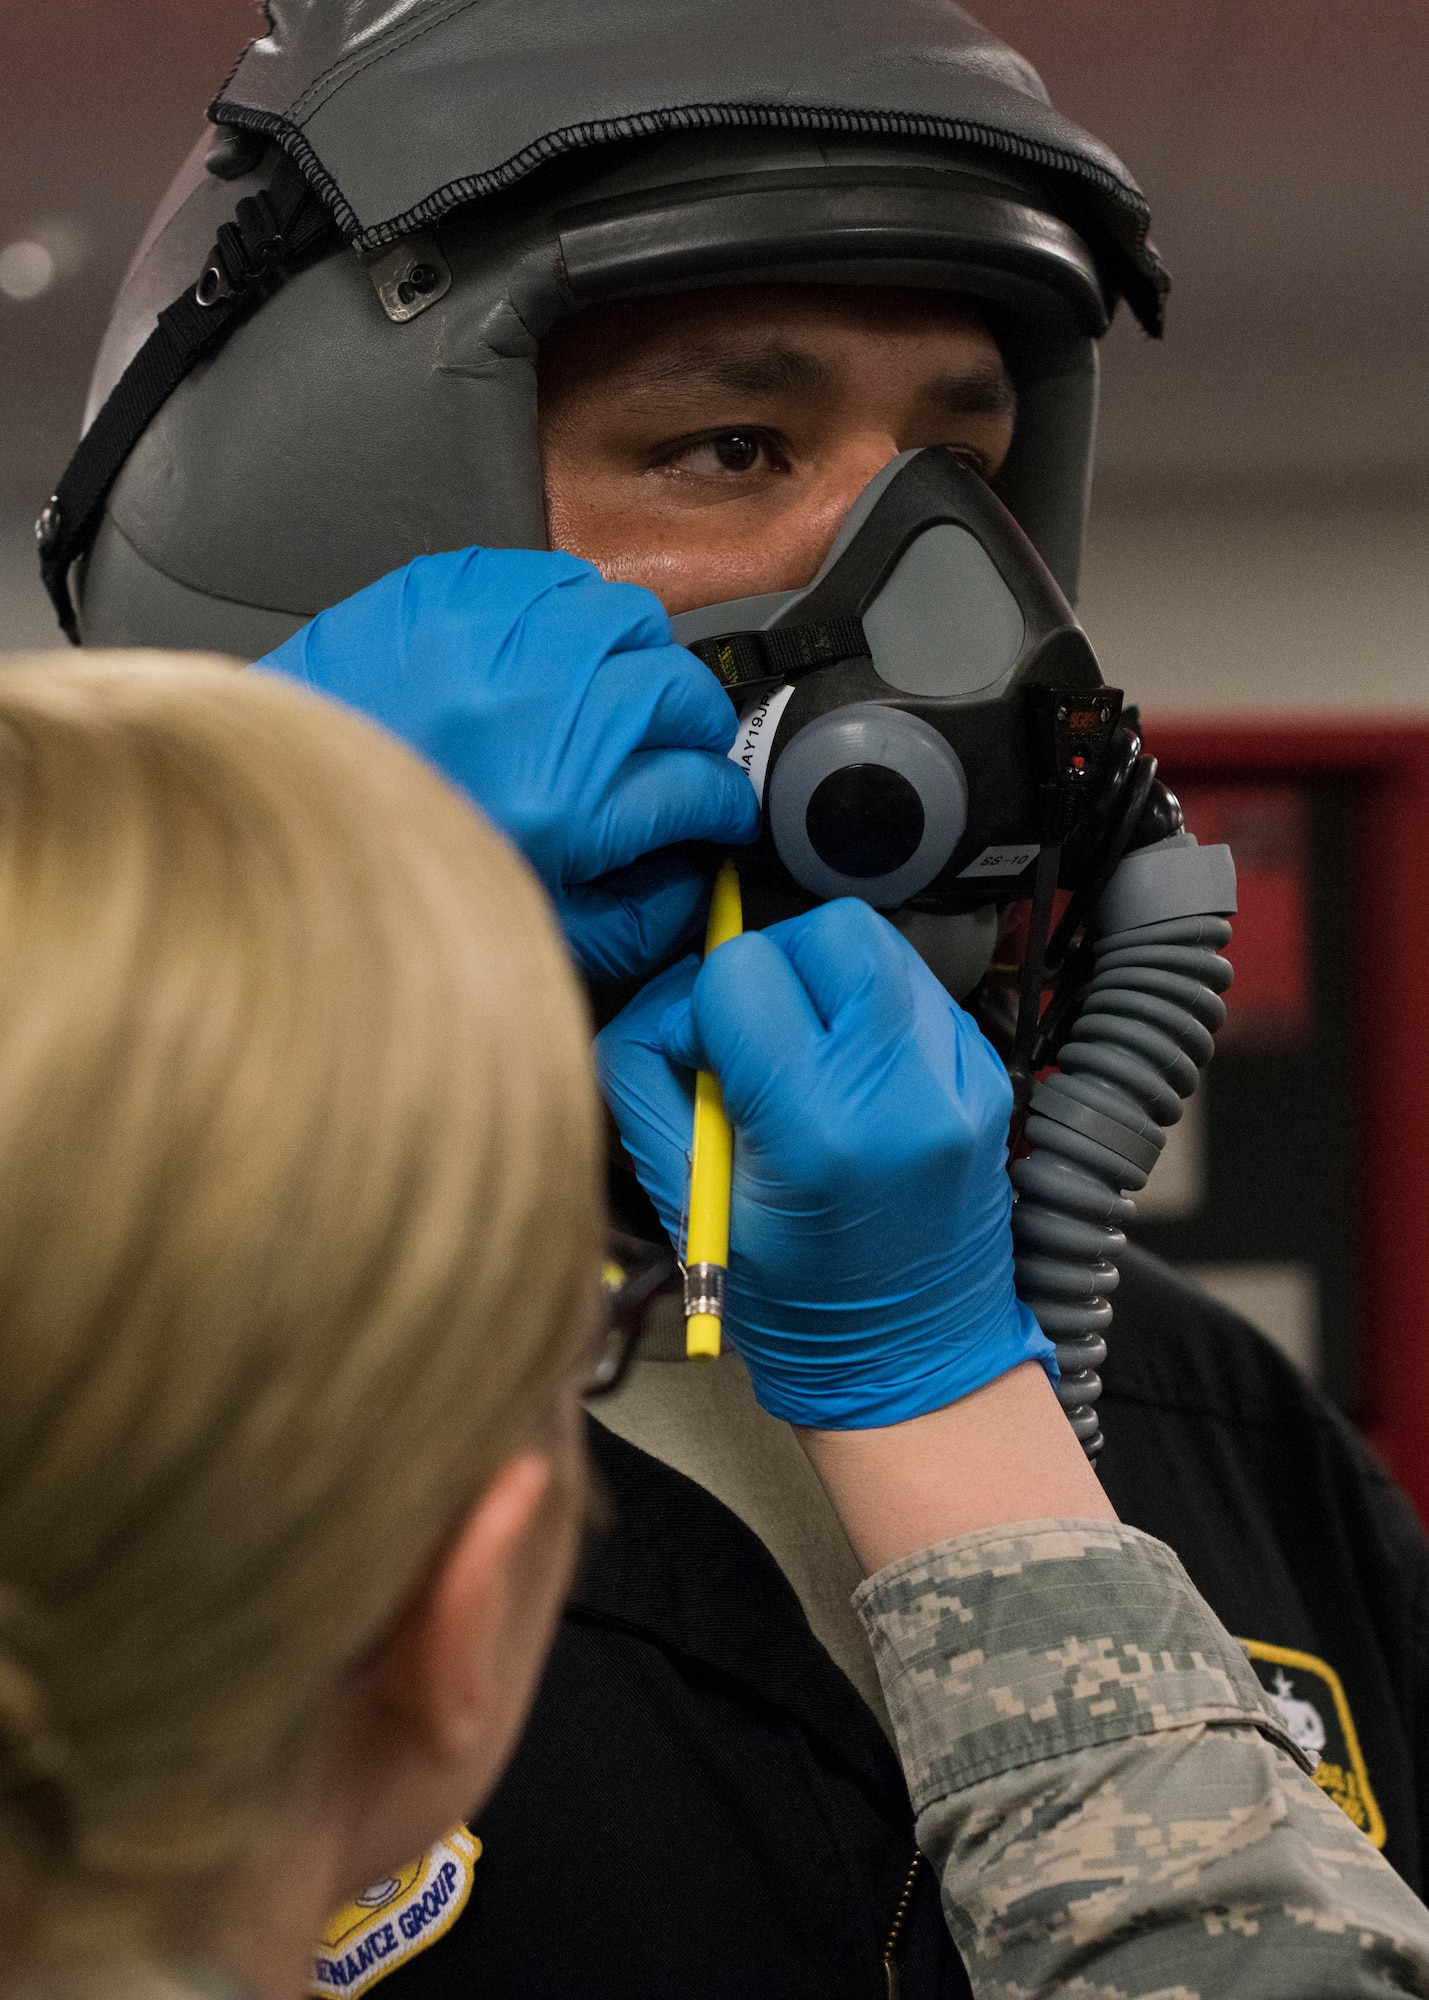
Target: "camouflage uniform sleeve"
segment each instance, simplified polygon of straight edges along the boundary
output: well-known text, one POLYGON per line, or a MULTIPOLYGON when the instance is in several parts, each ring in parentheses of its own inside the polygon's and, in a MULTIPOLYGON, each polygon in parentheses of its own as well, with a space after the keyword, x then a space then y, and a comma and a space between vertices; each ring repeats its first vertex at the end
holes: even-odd
POLYGON ((920 1846, 941 1878, 944 1908, 978 2000, 1021 2000, 1057 1992, 1085 2000, 1221 2000, 1353 2000, 1353 1995, 1429 1994, 1429 1913, 1332 1800, 1319 1790, 1265 1699, 1244 1655, 1197 1594, 1171 1549, 1138 1531, 1114 1523, 1042 1522, 968 1535, 902 1559, 865 1581, 853 1599, 871 1640, 917 1816, 920 1846))

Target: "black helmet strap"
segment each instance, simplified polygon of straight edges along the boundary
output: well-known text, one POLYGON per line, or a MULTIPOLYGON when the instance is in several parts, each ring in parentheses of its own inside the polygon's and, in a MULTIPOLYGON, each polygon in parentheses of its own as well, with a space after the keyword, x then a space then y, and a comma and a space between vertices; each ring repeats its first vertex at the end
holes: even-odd
POLYGON ((79 644, 78 619, 69 586, 69 571, 94 540, 106 499, 135 444, 178 384, 266 299, 297 262, 336 233, 332 216, 287 155, 281 154, 268 187, 239 199, 233 220, 222 225, 197 281, 160 313, 156 327, 128 365, 81 440, 36 526, 42 581, 70 642, 79 644))

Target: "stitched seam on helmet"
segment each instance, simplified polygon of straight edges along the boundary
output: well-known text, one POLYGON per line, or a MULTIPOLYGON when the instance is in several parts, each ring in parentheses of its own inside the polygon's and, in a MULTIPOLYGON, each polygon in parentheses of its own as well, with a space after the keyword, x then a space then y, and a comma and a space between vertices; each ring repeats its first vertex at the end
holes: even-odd
MULTIPOLYGON (((465 201, 508 188, 541 163, 581 146, 696 127, 742 126, 856 131, 903 137, 938 138, 953 143, 978 145, 1072 175, 1110 194, 1135 225, 1135 253, 1148 252, 1149 208, 1141 194, 1108 170, 1075 153, 974 121, 946 119, 928 114, 852 110, 832 107, 784 107, 732 103, 692 105, 567 126, 542 137, 497 167, 476 175, 458 177, 397 217, 363 230, 360 248, 380 248, 465 201)), ((1159 291, 1165 289, 1159 259, 1154 269, 1140 274, 1159 291)))
POLYGON ((280 114, 259 111, 249 107, 227 106, 218 101, 208 109, 210 121, 261 133, 275 141, 299 167, 313 190, 328 208, 350 247, 367 247, 357 241, 362 235, 362 223, 302 132, 280 114))
POLYGON ((351 81, 373 64, 386 58, 462 12, 477 4, 479 0, 451 0, 451 4, 432 13, 426 20, 412 26, 391 40, 380 40, 360 57, 355 55, 335 64, 312 82, 288 108, 288 116, 295 120, 304 107, 323 94, 330 81, 337 78, 327 96, 334 96, 351 81))
POLYGON ((1140 193, 1106 169, 1074 153, 973 121, 946 119, 930 114, 851 110, 847 108, 751 105, 734 102, 685 106, 569 125, 544 136, 496 167, 475 175, 458 177, 391 221, 369 227, 363 234, 375 246, 379 233, 385 242, 407 231, 416 220, 430 220, 435 202, 445 206, 507 188, 539 164, 579 146, 652 135, 688 124, 840 129, 908 137, 938 137, 956 143, 984 145, 1042 165, 1068 171, 1112 194, 1135 218, 1149 226, 1149 208, 1140 193))

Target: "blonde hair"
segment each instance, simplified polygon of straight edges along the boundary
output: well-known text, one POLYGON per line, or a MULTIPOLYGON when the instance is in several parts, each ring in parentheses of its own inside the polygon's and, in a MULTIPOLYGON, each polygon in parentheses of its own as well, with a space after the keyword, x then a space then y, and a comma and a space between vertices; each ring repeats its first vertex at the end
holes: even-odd
POLYGON ((540 891, 522 863, 431 771, 370 725, 273 677, 198 658, 114 653, 0 665, 0 1912, 7 1972, 95 1934, 144 1949, 157 1912, 252 1849, 284 1805, 294 1750, 324 1698, 387 1627, 461 1507, 545 1416, 581 1337, 598 1247, 597 1124, 583 1003, 540 891))

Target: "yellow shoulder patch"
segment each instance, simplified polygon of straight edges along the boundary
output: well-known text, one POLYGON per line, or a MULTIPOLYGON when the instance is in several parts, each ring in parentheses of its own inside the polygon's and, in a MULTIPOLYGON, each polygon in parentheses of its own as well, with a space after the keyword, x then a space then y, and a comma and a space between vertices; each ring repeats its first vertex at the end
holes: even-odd
POLYGON ((1308 1757, 1316 1761, 1315 1782, 1330 1795, 1377 1849, 1384 1847, 1386 1828, 1371 1786, 1350 1709, 1339 1676, 1327 1662, 1303 1652, 1258 1641, 1240 1640, 1268 1697, 1280 1715, 1289 1736, 1308 1757))
POLYGON ((426 1949, 449 1929, 466 1905, 482 1843, 463 1826, 458 1826, 395 1876, 367 1890, 335 1914, 324 1931, 315 1955, 309 1992, 326 2000, 354 2000, 399 1966, 426 1949))

